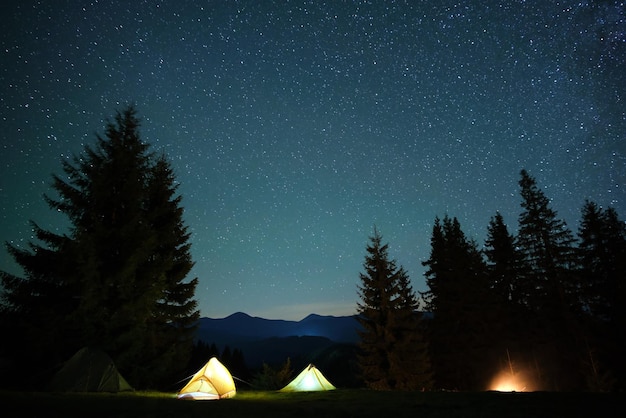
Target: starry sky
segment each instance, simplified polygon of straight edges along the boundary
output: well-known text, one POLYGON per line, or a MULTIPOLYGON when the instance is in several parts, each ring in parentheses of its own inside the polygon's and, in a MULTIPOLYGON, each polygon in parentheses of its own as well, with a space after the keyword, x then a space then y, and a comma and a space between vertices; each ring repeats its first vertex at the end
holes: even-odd
MULTIPOLYGON (((200 279, 196 294, 202 316, 218 318, 239 311, 268 318, 300 320, 309 314, 342 315, 356 313, 357 288, 369 238, 375 225, 389 246, 389 255, 407 270, 416 291, 425 290, 423 261, 428 258, 434 217, 457 216, 466 235, 483 245, 489 220, 499 210, 514 234, 521 209, 518 182, 522 168, 534 176, 560 217, 576 233, 585 198, 616 209, 622 220, 626 214, 626 9, 624 1, 440 1, 134 1, 26 0, 2 3, 0 86, 0 239, 25 248, 32 235, 29 219, 54 232, 67 232, 67 219, 46 207, 42 194, 52 194, 51 175, 61 173, 61 162, 95 144, 95 135, 104 133, 105 121, 132 102, 142 120, 141 138, 170 159, 178 181, 195 264, 190 276, 200 279)), ((20 271, 3 247, 0 253, 0 269, 15 273, 20 271)))

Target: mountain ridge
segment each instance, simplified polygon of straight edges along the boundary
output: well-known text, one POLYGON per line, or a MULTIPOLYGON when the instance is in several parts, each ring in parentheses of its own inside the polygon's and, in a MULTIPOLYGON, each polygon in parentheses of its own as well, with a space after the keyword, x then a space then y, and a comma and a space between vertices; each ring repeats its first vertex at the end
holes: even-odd
POLYGON ((294 359, 310 357, 314 353, 332 346, 341 344, 356 345, 359 339, 358 332, 361 328, 356 315, 348 316, 327 316, 316 314, 311 314, 299 321, 275 319, 268 319, 252 316, 243 312, 236 312, 223 318, 215 318, 203 317, 198 321, 198 327, 196 333, 196 339, 208 344, 214 344, 220 351, 227 347, 241 350, 248 365, 252 367, 257 367, 264 362, 269 363, 283 362, 287 357, 294 359))
POLYGON ((341 316, 319 315, 312 312, 300 321, 276 319, 269 319, 253 316, 239 311, 222 318, 201 317, 198 323, 198 338, 206 342, 211 338, 211 334, 226 334, 246 339, 300 336, 316 336, 325 337, 335 342, 348 342, 353 343, 359 340, 358 331, 361 327, 357 320, 357 315, 341 316))

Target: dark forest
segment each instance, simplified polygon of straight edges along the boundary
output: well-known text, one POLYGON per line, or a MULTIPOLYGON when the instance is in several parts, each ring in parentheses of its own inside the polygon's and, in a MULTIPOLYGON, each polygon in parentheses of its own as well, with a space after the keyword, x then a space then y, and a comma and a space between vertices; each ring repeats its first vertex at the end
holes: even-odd
MULTIPOLYGON (((504 370, 525 383, 519 390, 580 391, 623 391, 626 383, 625 337, 626 321, 626 226, 614 209, 585 200, 578 232, 571 231, 555 212, 533 176, 523 169, 520 174, 521 208, 514 235, 501 214, 496 212, 487 226, 488 237, 483 247, 465 235, 457 218, 448 214, 433 221, 430 257, 423 261, 428 291, 415 295, 406 271, 391 259, 377 229, 368 245, 357 302, 364 329, 358 357, 364 386, 382 390, 486 390, 494 377, 504 370)), ((63 164, 63 176, 53 176, 53 186, 59 198, 45 197, 50 209, 65 213, 73 225, 66 235, 47 231, 33 223, 36 239, 27 250, 6 243, 9 252, 25 272, 24 278, 0 271, 2 284, 1 331, 3 337, 2 358, 20 368, 6 367, 9 387, 28 382, 33 389, 45 389, 45 383, 62 362, 83 346, 96 346, 109 352, 134 388, 164 390, 191 370, 207 347, 193 346, 194 324, 199 317, 194 296, 198 280, 186 278, 192 266, 189 235, 182 219, 182 205, 173 173, 165 156, 155 156, 137 134, 139 123, 133 106, 117 114, 93 148, 86 147, 83 155, 63 164)), ((245 363, 234 346, 239 368, 245 363)))

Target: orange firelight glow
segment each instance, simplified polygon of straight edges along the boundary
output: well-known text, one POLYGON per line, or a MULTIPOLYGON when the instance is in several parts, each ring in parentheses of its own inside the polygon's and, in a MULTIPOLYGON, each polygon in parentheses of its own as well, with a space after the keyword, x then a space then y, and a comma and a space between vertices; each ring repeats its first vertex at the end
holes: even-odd
POLYGON ((504 392, 521 392, 529 390, 526 383, 520 374, 512 374, 509 372, 502 372, 495 377, 492 381, 490 385, 489 390, 499 391, 504 392))

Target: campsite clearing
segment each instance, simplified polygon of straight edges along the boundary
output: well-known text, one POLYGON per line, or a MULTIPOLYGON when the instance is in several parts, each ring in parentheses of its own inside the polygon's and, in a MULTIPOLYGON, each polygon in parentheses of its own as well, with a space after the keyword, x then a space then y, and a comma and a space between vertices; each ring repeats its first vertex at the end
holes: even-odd
POLYGON ((432 418, 475 417, 491 418, 514 417, 562 417, 566 418, 598 416, 607 417, 621 417, 626 407, 626 395, 615 393, 564 393, 542 392, 521 393, 481 392, 474 393, 456 392, 378 392, 366 390, 339 390, 315 392, 279 392, 239 391, 233 399, 203 401, 183 400, 176 399, 176 393, 127 392, 115 394, 87 393, 0 392, 0 400, 5 411, 14 411, 15 416, 31 417, 38 416, 71 418, 76 417, 164 417, 183 416, 187 418, 201 417, 226 418, 249 416, 280 418, 285 417, 379 417, 383 416, 432 418))

